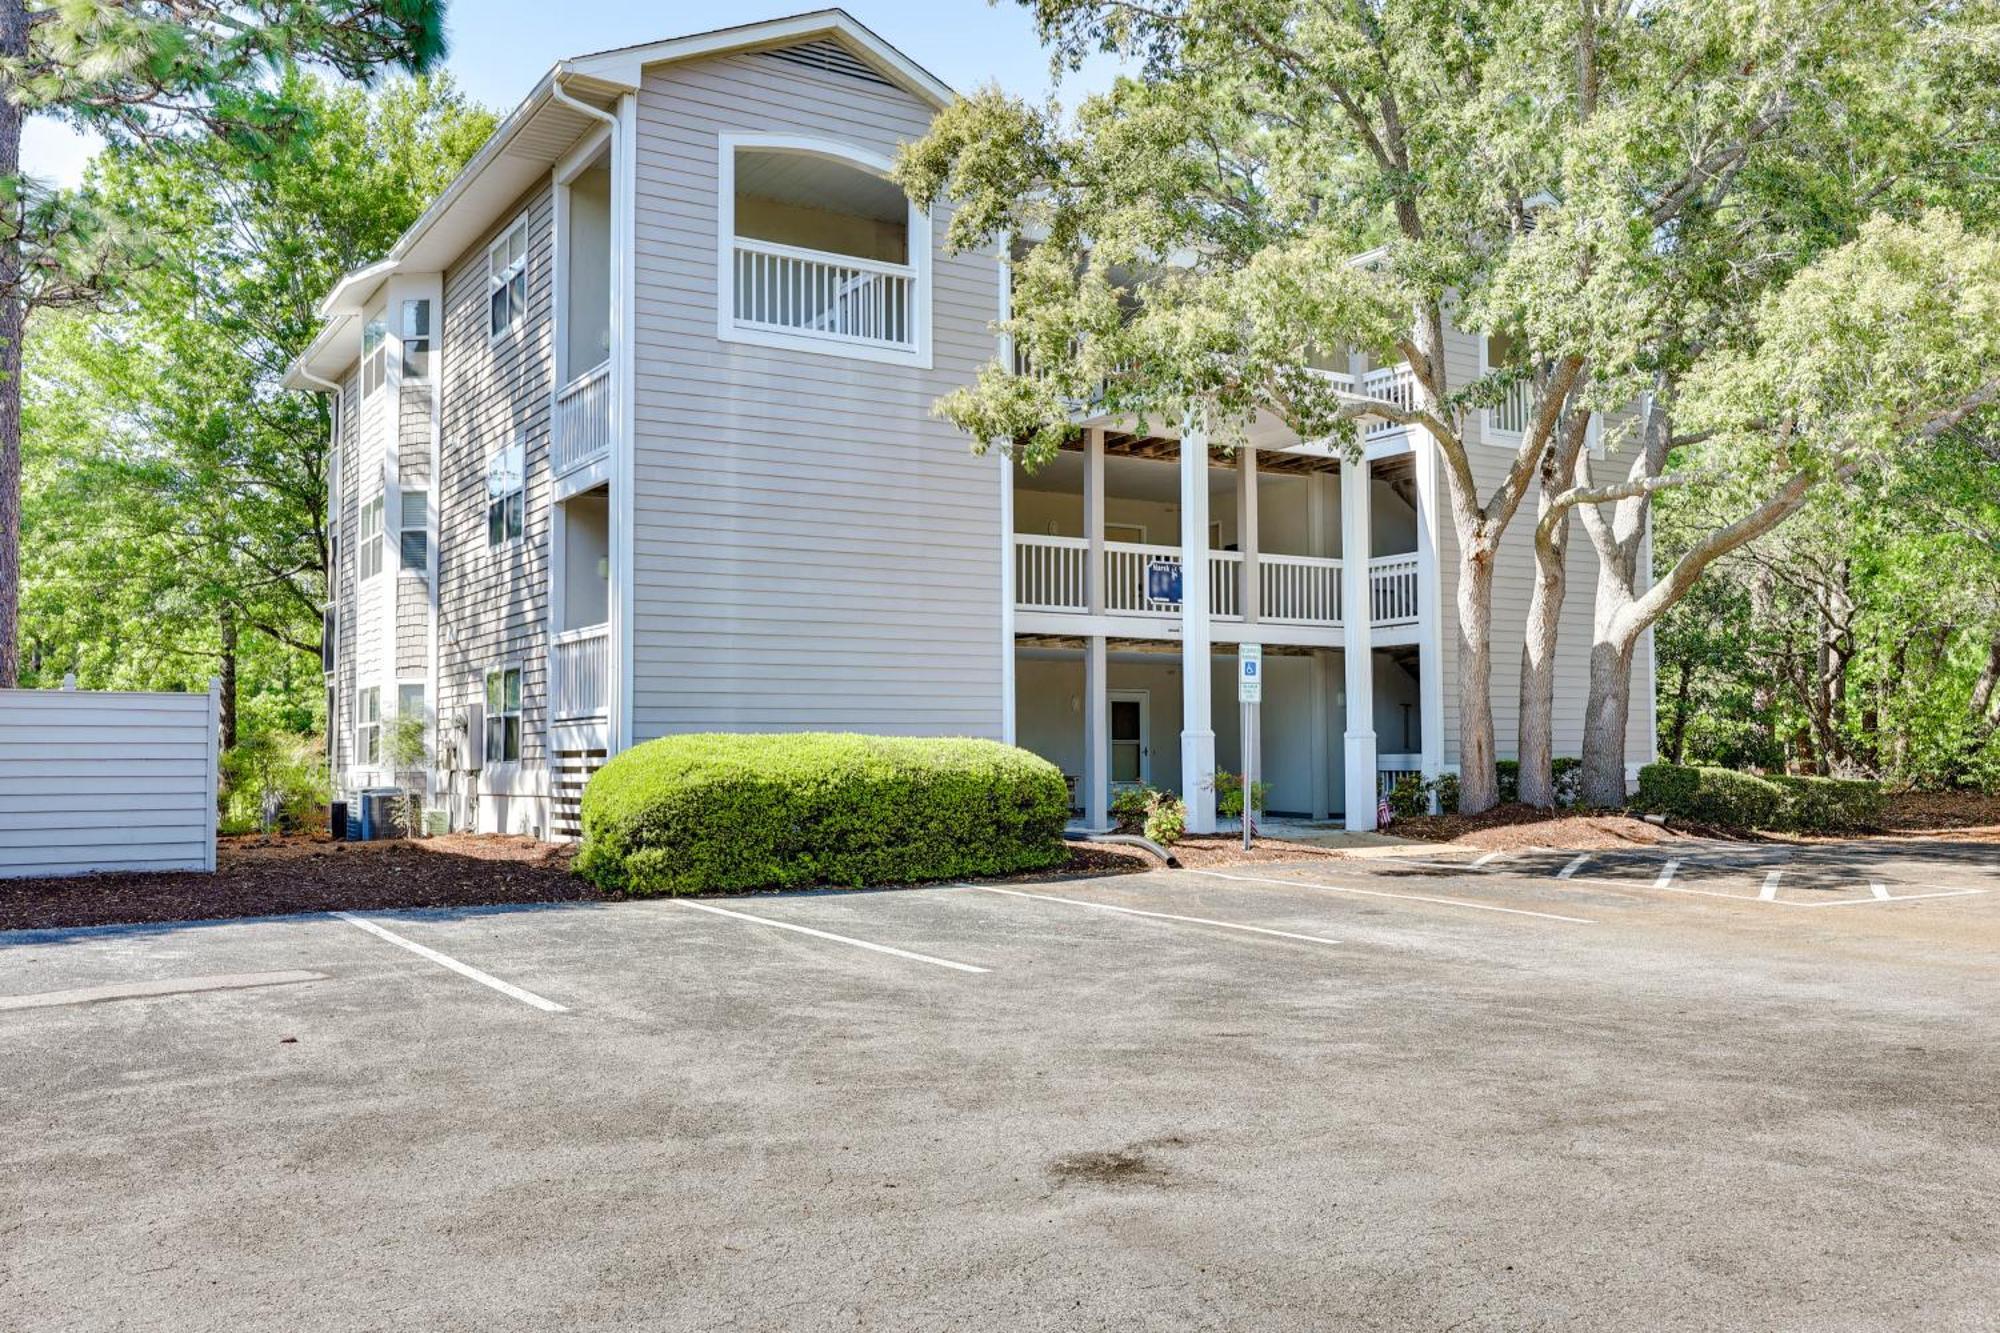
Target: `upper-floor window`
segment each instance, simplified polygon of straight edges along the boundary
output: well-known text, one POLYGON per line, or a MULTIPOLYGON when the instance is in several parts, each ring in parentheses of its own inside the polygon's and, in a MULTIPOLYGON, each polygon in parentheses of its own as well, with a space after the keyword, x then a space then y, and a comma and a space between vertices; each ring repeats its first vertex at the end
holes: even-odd
POLYGON ((425 685, 421 682, 399 682, 397 688, 397 717, 402 718, 422 719, 425 715, 425 685))
POLYGON ((357 574, 359 579, 366 580, 381 572, 383 565, 382 541, 383 537, 384 497, 379 494, 362 505, 360 510, 357 557, 357 574))
POLYGON ((889 177, 891 163, 867 150, 830 141, 775 135, 724 135, 719 137, 720 200, 718 335, 723 339, 923 366, 929 365, 929 291, 930 221, 889 177))
POLYGON ((488 500, 487 531, 489 547, 497 547, 522 537, 524 521, 524 447, 517 441, 495 453, 489 461, 486 478, 488 500))
POLYGON ((363 336, 361 373, 363 398, 371 396, 386 383, 387 365, 386 321, 379 316, 370 320, 364 325, 363 336))
POLYGON ((405 381, 423 381, 429 379, 431 359, 431 302, 427 299, 409 299, 402 302, 402 376, 405 381))
POLYGON ((428 524, 427 520, 428 492, 423 489, 404 489, 399 492, 399 565, 405 571, 424 573, 428 571, 428 524))
POLYGON ((489 290, 489 336, 497 339, 520 325, 525 313, 527 282, 527 220, 522 219, 511 226, 493 243, 488 252, 489 290))

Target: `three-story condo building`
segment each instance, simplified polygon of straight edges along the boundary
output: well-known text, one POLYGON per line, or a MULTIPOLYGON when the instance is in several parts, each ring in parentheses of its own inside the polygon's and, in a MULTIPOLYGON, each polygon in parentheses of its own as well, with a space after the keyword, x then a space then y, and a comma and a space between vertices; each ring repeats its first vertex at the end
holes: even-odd
MULTIPOLYGON (((915 208, 886 176, 898 144, 921 135, 952 92, 842 11, 825 11, 565 60, 557 64, 383 261, 346 276, 323 303, 324 326, 287 379, 336 403, 330 522, 335 541, 325 649, 330 761, 343 792, 418 781, 459 828, 575 836, 581 786, 610 753, 669 732, 822 729, 996 737, 1044 754, 1074 780, 1079 817, 1096 828, 1116 787, 1142 781, 1184 792, 1194 829, 1213 827, 1213 774, 1243 761, 1234 678, 1238 644, 1263 645, 1266 673, 1257 752, 1272 809, 1373 827, 1379 786, 1402 773, 1455 767, 1452 537, 1430 441, 1386 422, 1368 428, 1359 467, 1269 421, 1227 453, 1193 433, 1133 433, 1128 422, 1086 418, 1075 444, 1039 471, 974 451, 931 405, 998 355, 1006 276, 999 256, 946 253, 942 219, 915 208), (414 712, 431 721, 436 753, 421 775, 392 770, 386 724, 414 712)), ((1515 524, 1496 575, 1494 695, 1503 747, 1511 741, 1516 643, 1533 574, 1529 523, 1515 524)), ((1590 599, 1572 595, 1564 615, 1557 752, 1579 748, 1590 599)), ((1511 459, 1528 406, 1524 397, 1482 414, 1474 464, 1489 486, 1511 459)), ((1630 760, 1653 753, 1651 645, 1640 658, 1630 760)), ((1384 397, 1408 392, 1408 370, 1354 358, 1343 373, 1384 397)), ((1452 378, 1473 378, 1505 349, 1454 331, 1452 378)), ((1569 552, 1585 589, 1592 553, 1580 538, 1569 552)))

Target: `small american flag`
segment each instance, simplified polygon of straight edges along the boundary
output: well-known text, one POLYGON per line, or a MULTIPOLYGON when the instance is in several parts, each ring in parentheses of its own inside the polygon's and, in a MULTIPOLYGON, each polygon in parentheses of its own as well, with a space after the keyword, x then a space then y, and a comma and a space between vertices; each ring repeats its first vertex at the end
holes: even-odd
POLYGON ((1385 794, 1379 799, 1377 815, 1378 826, 1388 826, 1393 822, 1394 816, 1388 799, 1385 794))

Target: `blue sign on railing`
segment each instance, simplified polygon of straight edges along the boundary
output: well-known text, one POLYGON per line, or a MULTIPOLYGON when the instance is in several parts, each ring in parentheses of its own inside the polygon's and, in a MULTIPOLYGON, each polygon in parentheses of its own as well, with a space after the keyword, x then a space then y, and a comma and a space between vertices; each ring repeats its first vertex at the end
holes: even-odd
POLYGON ((1146 584, 1147 598, 1149 602, 1178 605, 1182 599, 1182 569, 1178 561, 1156 559, 1148 563, 1146 584))

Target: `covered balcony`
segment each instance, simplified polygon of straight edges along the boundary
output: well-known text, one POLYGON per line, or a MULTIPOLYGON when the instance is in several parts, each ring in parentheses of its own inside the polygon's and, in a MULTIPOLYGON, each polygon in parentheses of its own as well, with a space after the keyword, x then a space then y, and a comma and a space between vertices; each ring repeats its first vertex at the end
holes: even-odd
POLYGON ((929 238, 928 220, 885 175, 886 166, 858 150, 844 156, 828 144, 788 143, 758 135, 725 147, 726 231, 721 289, 723 338, 878 359, 918 361, 927 355, 927 302, 924 287, 929 238))
MULTIPOLYGON (((1086 509, 1088 444, 1064 452, 1037 472, 1017 469, 1014 502, 1014 581, 1016 611, 1036 615, 1098 615, 1169 620, 1179 617, 1185 554, 1180 523, 1178 453, 1172 443, 1113 435, 1103 443, 1101 564, 1093 581, 1086 509)), ((1210 496, 1205 569, 1211 620, 1222 623, 1337 630, 1350 614, 1343 585, 1342 476, 1338 460, 1274 452, 1212 456, 1207 475, 1210 496)), ((1421 612, 1414 487, 1407 457, 1376 462, 1370 469, 1370 547, 1388 554, 1361 553, 1368 566, 1368 611, 1373 625, 1387 628, 1416 625, 1421 612)))
POLYGON ((556 503, 554 539, 558 553, 552 595, 549 664, 550 721, 558 725, 593 724, 601 726, 609 713, 612 655, 609 619, 609 511, 606 488, 601 487, 556 503))
POLYGON ((552 405, 550 454, 553 472, 560 479, 608 457, 615 435, 615 406, 612 229, 612 182, 607 149, 559 182, 557 261, 559 265, 557 383, 552 405))

